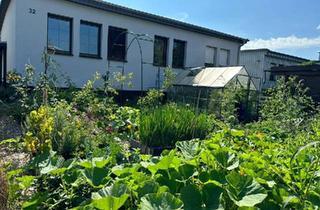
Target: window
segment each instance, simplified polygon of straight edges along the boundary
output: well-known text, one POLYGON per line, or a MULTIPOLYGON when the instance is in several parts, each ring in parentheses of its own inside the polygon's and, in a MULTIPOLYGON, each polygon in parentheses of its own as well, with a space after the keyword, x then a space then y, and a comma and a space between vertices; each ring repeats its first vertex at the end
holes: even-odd
POLYGON ((276 81, 276 78, 274 74, 272 73, 271 72, 269 79, 271 81, 276 81))
POLYGON ((217 50, 217 48, 208 46, 206 47, 205 62, 205 66, 208 67, 212 67, 216 66, 217 50))
POLYGON ((72 53, 72 18, 65 17, 52 14, 48 14, 48 46, 47 46, 49 50, 53 50, 55 53, 60 54, 71 55, 72 53))
POLYGON ((125 61, 126 59, 126 54, 127 34, 127 30, 125 29, 109 26, 108 41, 108 58, 109 60, 120 61, 125 61))
POLYGON ((184 68, 185 66, 185 59, 186 43, 185 41, 175 40, 174 39, 173 52, 173 60, 172 67, 175 68, 184 68))
POLYGON ((154 46, 154 64, 155 66, 159 66, 163 67, 167 66, 167 57, 168 43, 168 39, 164 37, 156 36, 155 35, 154 46))
POLYGON ((230 51, 228 50, 222 49, 220 50, 220 54, 219 65, 222 66, 229 66, 230 62, 230 51))
POLYGON ((99 24, 89 22, 81 20, 80 29, 80 56, 87 57, 93 57, 100 58, 101 52, 101 25, 99 24))

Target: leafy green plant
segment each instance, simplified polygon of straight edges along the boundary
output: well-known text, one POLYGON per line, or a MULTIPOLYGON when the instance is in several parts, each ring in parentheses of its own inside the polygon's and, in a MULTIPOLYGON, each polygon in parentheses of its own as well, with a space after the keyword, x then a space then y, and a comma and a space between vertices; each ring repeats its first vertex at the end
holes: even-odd
POLYGON ((24 203, 23 208, 80 209, 203 209, 311 209, 319 208, 320 195, 319 190, 319 169, 318 142, 314 142, 295 150, 289 151, 285 145, 270 141, 264 134, 252 132, 248 133, 241 130, 226 129, 212 135, 211 139, 202 141, 196 140, 177 143, 177 148, 158 157, 153 157, 136 153, 126 153, 121 160, 114 162, 110 157, 102 158, 91 158, 83 160, 65 160, 53 153, 45 158, 31 160, 41 173, 35 177, 25 176, 16 180, 20 185, 33 186, 36 190, 34 196, 24 203))
POLYGON ((163 92, 159 90, 153 89, 152 89, 148 91, 146 96, 145 97, 141 97, 138 101, 138 105, 142 108, 152 108, 159 107, 161 104, 163 100, 164 95, 165 96, 163 92))
POLYGON ((270 121, 274 126, 274 128, 280 128, 284 133, 288 133, 292 131, 298 131, 305 123, 308 118, 315 110, 315 105, 311 97, 307 96, 308 89, 304 87, 302 82, 297 80, 296 78, 292 77, 287 80, 287 81, 283 78, 278 81, 275 88, 271 89, 267 92, 267 99, 262 105, 260 112, 262 121, 270 121))
POLYGON ((21 112, 23 117, 33 110, 38 108, 43 105, 54 105, 57 101, 57 88, 58 84, 63 85, 59 82, 64 81, 65 77, 63 74, 59 74, 57 67, 58 66, 52 56, 48 54, 46 48, 43 52, 41 60, 45 68, 37 75, 35 68, 30 64, 25 65, 25 71, 23 76, 13 76, 12 80, 14 81, 12 86, 15 88, 19 101, 21 112))
POLYGON ((188 107, 173 105, 175 104, 170 104, 154 109, 149 109, 141 113, 140 128, 140 139, 142 143, 148 146, 159 147, 159 146, 166 147, 174 146, 175 142, 182 140, 190 140, 196 138, 204 139, 209 132, 213 127, 213 121, 203 113, 198 115, 189 108, 188 107))
POLYGON ((50 112, 50 108, 45 106, 43 106, 36 110, 32 111, 29 115, 26 120, 26 124, 25 128, 27 131, 25 134, 24 139, 26 146, 27 150, 33 154, 34 155, 37 153, 41 153, 50 150, 52 145, 51 144, 51 136, 53 129, 54 120, 50 112))

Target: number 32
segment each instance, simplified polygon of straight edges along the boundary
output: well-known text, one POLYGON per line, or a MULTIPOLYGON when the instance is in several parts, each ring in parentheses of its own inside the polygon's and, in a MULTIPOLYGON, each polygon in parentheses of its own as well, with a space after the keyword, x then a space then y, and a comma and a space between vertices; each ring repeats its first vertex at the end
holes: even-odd
POLYGON ((29 13, 32 14, 36 14, 36 10, 31 8, 29 8, 29 13))

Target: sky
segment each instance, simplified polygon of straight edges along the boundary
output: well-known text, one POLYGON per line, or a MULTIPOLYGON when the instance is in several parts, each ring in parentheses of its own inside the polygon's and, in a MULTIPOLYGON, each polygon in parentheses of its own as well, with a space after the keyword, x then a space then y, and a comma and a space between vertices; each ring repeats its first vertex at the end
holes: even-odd
POLYGON ((244 49, 269 48, 269 49, 309 59, 317 60, 319 58, 320 44, 320 0, 107 0, 110 2, 151 13, 202 26, 219 31, 250 39, 251 41, 242 48, 244 49))

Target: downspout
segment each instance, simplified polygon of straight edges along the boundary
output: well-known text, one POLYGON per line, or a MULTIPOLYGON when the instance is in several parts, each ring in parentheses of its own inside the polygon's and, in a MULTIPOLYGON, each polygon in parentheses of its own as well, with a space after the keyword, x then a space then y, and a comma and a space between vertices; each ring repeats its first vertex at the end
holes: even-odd
POLYGON ((240 55, 241 47, 244 45, 239 45, 238 49, 237 62, 237 66, 241 65, 240 64, 240 55))
POLYGON ((240 64, 240 57, 241 47, 245 45, 245 44, 249 42, 249 39, 244 39, 246 40, 243 40, 240 44, 238 48, 237 63, 238 67, 240 64))

